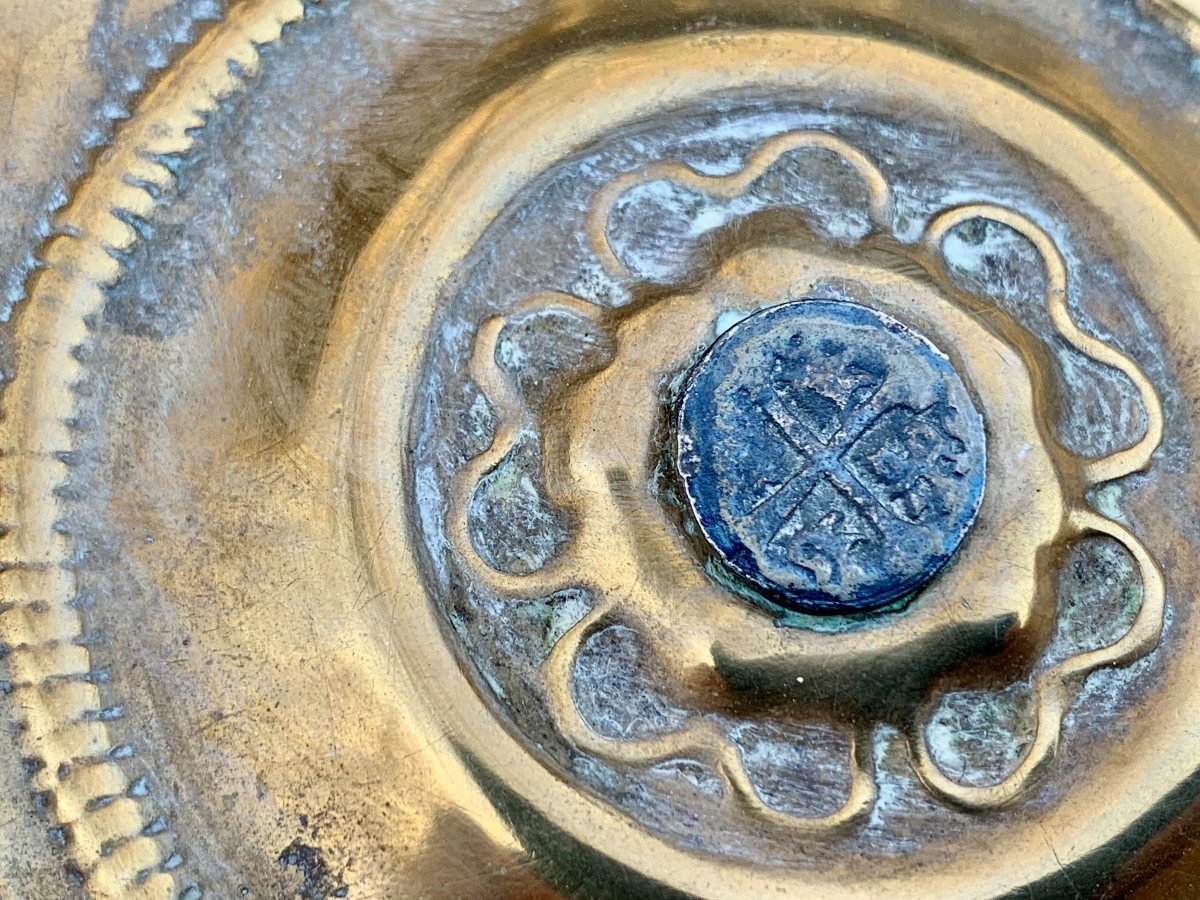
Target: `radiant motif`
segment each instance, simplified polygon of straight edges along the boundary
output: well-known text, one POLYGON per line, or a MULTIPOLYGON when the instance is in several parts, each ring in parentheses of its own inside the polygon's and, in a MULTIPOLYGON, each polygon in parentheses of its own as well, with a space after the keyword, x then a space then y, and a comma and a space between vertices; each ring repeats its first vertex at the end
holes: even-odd
POLYGON ((718 340, 690 374, 679 413, 679 468, 699 527, 725 564, 769 596, 802 610, 841 612, 882 606, 918 587, 945 563, 976 516, 983 494, 985 458, 983 424, 965 387, 945 355, 896 320, 851 302, 816 299, 776 305, 735 325, 718 340))

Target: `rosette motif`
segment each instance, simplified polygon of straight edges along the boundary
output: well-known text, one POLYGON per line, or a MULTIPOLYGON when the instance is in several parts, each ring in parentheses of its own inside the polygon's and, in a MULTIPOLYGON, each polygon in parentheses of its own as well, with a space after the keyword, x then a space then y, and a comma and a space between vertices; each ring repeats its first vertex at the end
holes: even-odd
POLYGON ((1161 439, 1162 414, 1155 389, 1130 358, 1078 327, 1067 305, 1067 266, 1054 240, 1027 216, 991 203, 965 203, 932 216, 915 242, 893 234, 893 200, 886 179, 868 155, 826 131, 792 131, 767 140, 732 174, 706 175, 680 163, 654 164, 612 181, 597 196, 588 224, 592 247, 608 269, 632 281, 631 301, 615 308, 566 293, 537 293, 480 327, 470 369, 497 422, 490 443, 464 466, 451 491, 446 533, 473 580, 501 596, 533 599, 576 588, 592 597, 591 608, 555 641, 540 669, 558 728, 574 746, 602 760, 647 765, 680 758, 711 761, 750 813, 793 829, 826 829, 863 817, 877 800, 871 730, 903 696, 913 698, 898 726, 906 734, 913 768, 931 792, 964 808, 997 808, 1021 794, 1053 759, 1064 714, 1090 671, 1135 660, 1156 644, 1163 622, 1163 580, 1151 554, 1131 531, 1086 502, 1091 488, 1144 469, 1161 439), (1142 574, 1141 604, 1127 632, 1109 645, 1053 660, 1032 654, 1025 669, 1034 708, 1033 733, 1011 771, 995 783, 971 784, 942 769, 929 748, 930 721, 941 698, 939 675, 1016 641, 1036 644, 1056 604, 1049 569, 1062 548, 1091 534, 1111 537, 1127 548, 1142 574), (1004 225, 1038 251, 1045 290, 1039 298, 1059 339, 1132 381, 1146 413, 1145 434, 1131 446, 1098 458, 1082 458, 1055 441, 1043 399, 1056 391, 1040 340, 1016 320, 958 283, 946 265, 944 242, 958 227, 981 222, 1004 225), (831 689, 850 730, 851 782, 840 810, 808 818, 778 810, 758 790, 725 716, 732 696, 755 698, 765 717, 831 707, 831 689), (584 642, 612 625, 635 630, 674 685, 681 710, 670 729, 618 738, 594 728, 582 711, 572 677, 584 642), (529 440, 539 445, 545 505, 563 511, 570 527, 552 553, 505 567, 480 552, 471 524, 473 498, 499 465, 529 440), (532 388, 501 363, 510 328, 546 316, 567 320, 607 353, 581 354, 569 376, 532 388), (835 160, 865 190, 865 209, 823 225, 789 199, 803 159, 814 154, 835 160), (798 236, 913 277, 877 282, 869 293, 797 290, 807 255, 798 236))

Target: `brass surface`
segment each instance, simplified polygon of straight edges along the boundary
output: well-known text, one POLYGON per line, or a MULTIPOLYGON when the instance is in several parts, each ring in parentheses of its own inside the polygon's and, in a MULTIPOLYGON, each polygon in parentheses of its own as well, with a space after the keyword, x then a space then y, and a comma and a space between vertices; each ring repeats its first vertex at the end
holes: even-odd
MULTIPOLYGON (((1200 329, 1200 94, 1188 7, 1148 3, 1113 28, 1150 36, 1157 83, 1113 66, 1091 3, 1046 16, 1020 4, 669 4, 647 11, 605 2, 526 4, 481 12, 442 3, 433 19, 396 4, 245 0, 206 14, 175 5, 192 26, 89 156, 39 244, 3 335, 10 363, 3 398, 3 657, 8 753, 0 889, 15 897, 945 896, 1189 895, 1194 864, 1182 825, 1200 763, 1199 623, 1194 618, 1200 329), (852 621, 783 616, 708 568, 670 487, 672 386, 732 319, 821 289, 889 314, 945 350, 987 425, 988 483, 978 518, 953 560, 904 607, 852 621), (663 182, 743 212, 702 233, 674 276, 636 271, 615 236, 612 211, 627 192, 663 182), (478 497, 527 445, 539 461, 525 472, 565 536, 542 560, 498 564, 478 497), (823 237, 805 202, 751 208, 755 185, 798 158, 840 173, 824 204, 859 196, 861 232, 823 237), (532 387, 508 361, 513 329, 560 316, 605 352, 532 387), (982 778, 947 768, 947 749, 973 726, 945 711, 957 697, 1013 713, 982 778), (572 220, 538 224, 552 176, 604 169, 608 140, 641 152, 571 209, 572 220), (767 770, 791 758, 746 742, 756 728, 820 737, 833 751, 788 778, 819 785, 796 801, 767 770), (534 239, 508 255, 503 242, 559 228, 569 264, 593 253, 600 274, 554 285, 503 274, 554 255, 534 239), (964 278, 962 236, 975 227, 1018 248, 996 298, 964 278), (616 734, 597 723, 598 692, 629 708, 643 701, 624 679, 665 700, 674 725, 616 734), (501 682, 506 656, 479 635, 545 614, 542 657, 501 682), (736 161, 703 168, 676 134, 714 120, 746 145, 736 161), (581 675, 603 634, 635 634, 651 665, 612 655, 609 689, 581 675), (775 123, 753 138, 737 100, 777 113, 778 98, 830 118, 817 128, 775 123), (945 174, 926 211, 914 199, 936 175, 904 159, 959 149, 979 169, 945 174), (1118 616, 1063 588, 1071 574, 1127 582, 1118 616), (1115 562, 1096 577, 1077 554, 1101 545, 1115 562), (860 146, 854 127, 878 136, 898 123, 886 150, 860 146), (311 58, 328 67, 321 94, 303 79, 311 58), (471 274, 482 259, 500 273, 480 287, 471 274), (589 293, 595 280, 620 287, 622 300, 589 293), (945 145, 900 136, 909 123, 945 145), (1059 652, 1070 627, 1082 645, 1059 652)), ((123 10, 108 52, 152 8, 80 2, 18 9, 13 43, 40 92, 14 91, 10 119, 33 134, 32 111, 69 91, 46 70, 53 51, 84 67, 66 31, 85 18, 123 10)), ((36 173, 41 161, 14 125, 3 139, 16 163, 36 173)), ((3 209, 34 221, 43 212, 18 191, 3 209)))

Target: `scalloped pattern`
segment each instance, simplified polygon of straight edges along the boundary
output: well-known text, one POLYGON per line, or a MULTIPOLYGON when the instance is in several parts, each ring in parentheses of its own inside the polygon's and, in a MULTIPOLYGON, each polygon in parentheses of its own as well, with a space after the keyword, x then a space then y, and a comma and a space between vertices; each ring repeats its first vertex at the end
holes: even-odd
POLYGON ((72 566, 72 538, 65 524, 65 490, 71 483, 71 455, 78 442, 76 386, 84 376, 77 352, 88 339, 90 318, 102 312, 107 291, 122 273, 123 263, 174 178, 165 160, 188 152, 220 101, 244 88, 260 66, 260 48, 279 39, 285 26, 304 18, 304 0, 246 0, 203 35, 148 93, 58 216, 54 233, 40 249, 43 266, 19 312, 14 331, 15 373, 3 396, 0 430, 0 517, 5 532, 0 548, 0 641, 10 696, 23 725, 20 750, 65 844, 69 867, 78 872, 89 895, 98 898, 199 897, 197 886, 180 887, 175 869, 181 860, 165 846, 167 830, 146 795, 142 779, 131 777, 120 763, 132 749, 114 742, 112 722, 120 717, 120 708, 103 709, 76 601, 76 578, 72 566))

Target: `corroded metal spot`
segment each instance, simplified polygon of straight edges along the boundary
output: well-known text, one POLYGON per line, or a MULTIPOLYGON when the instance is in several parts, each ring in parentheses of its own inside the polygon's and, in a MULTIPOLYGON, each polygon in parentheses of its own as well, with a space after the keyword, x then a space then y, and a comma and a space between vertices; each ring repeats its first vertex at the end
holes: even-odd
POLYGON ((982 419, 949 359, 926 339, 889 316, 852 302, 819 299, 786 303, 752 315, 723 334, 690 372, 679 407, 678 465, 697 524, 721 560, 739 576, 784 605, 810 612, 850 612, 876 608, 914 591, 936 573, 955 551, 978 513, 985 483, 985 437, 982 419))

